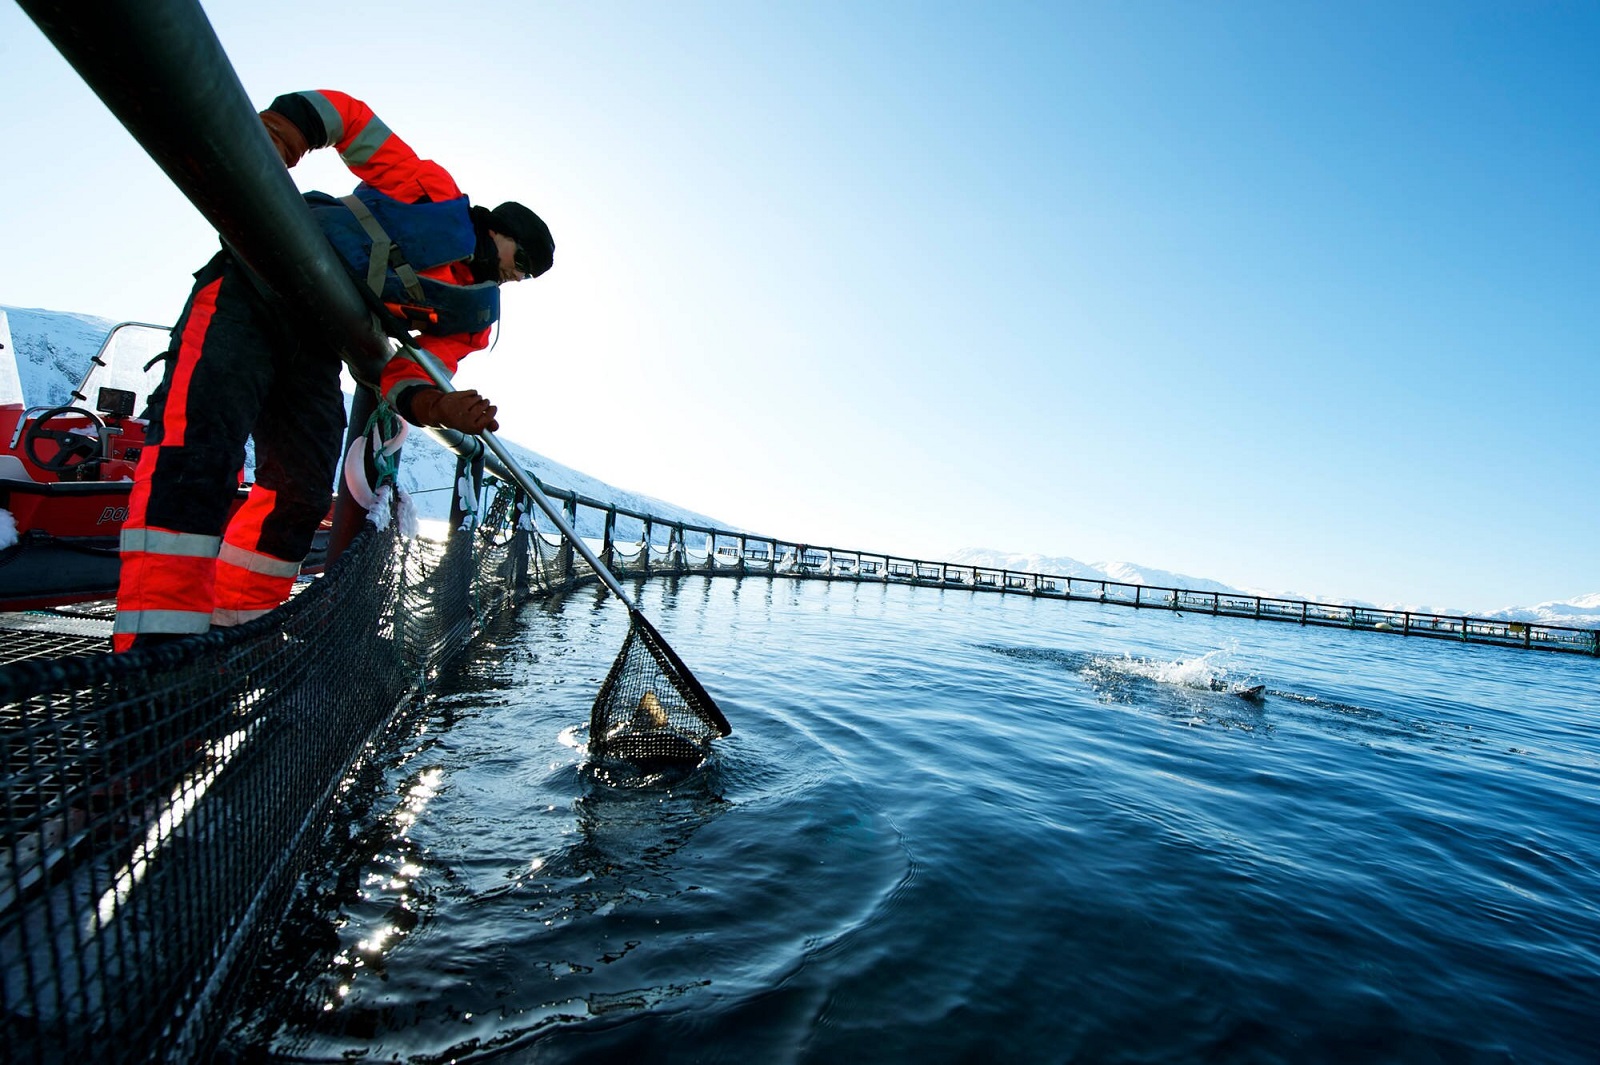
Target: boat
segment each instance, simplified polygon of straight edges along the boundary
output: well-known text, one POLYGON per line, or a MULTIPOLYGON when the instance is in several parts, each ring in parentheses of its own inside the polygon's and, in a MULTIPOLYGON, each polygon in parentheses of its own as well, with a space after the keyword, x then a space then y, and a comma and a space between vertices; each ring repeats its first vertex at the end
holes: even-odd
MULTIPOLYGON (((113 326, 64 404, 30 406, 23 392, 14 343, 0 311, 0 611, 36 610, 115 597, 120 567, 118 548, 121 526, 126 519, 134 472, 151 424, 145 416, 151 393, 160 384, 171 335, 166 327, 129 321, 113 326)), ((325 520, 302 572, 321 571, 330 521, 325 520)), ((242 479, 232 507, 242 505, 250 485, 242 479)))

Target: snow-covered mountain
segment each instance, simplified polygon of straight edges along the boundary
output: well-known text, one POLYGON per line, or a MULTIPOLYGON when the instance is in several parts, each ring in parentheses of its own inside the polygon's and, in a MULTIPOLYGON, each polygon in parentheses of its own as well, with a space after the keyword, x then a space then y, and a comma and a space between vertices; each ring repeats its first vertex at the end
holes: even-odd
POLYGON ((5 341, 8 326, 23 395, 30 405, 61 405, 68 402, 72 390, 82 379, 92 358, 116 323, 102 318, 71 313, 21 309, 0 306, 0 344, 5 341))
POLYGON ((1529 607, 1508 608, 1488 614, 1488 618, 1585 628, 1600 628, 1600 592, 1564 600, 1542 603, 1529 607))
POLYGON ((964 548, 956 552, 950 561, 960 564, 1115 582, 1159 588, 1178 588, 1197 591, 1276 598, 1299 601, 1305 599, 1351 606, 1432 612, 1423 607, 1379 604, 1349 598, 1337 599, 1302 595, 1296 592, 1236 586, 1209 579, 1124 561, 1085 563, 1069 557, 1014 553, 985 548, 964 548))
POLYGON ((1064 556, 1010 553, 984 548, 964 548, 955 552, 948 561, 954 564, 1098 580, 1104 579, 1121 583, 1239 594, 1244 591, 1206 578, 1195 577, 1126 562, 1108 562, 1086 563, 1064 556))
MULTIPOLYGON (((7 325, 23 396, 29 405, 65 405, 115 323, 108 319, 79 314, 0 306, 0 344, 6 343, 7 325)), ((734 526, 672 504, 613 486, 563 465, 502 437, 511 452, 541 483, 626 508, 696 525, 736 530, 734 526)), ((399 480, 402 488, 413 495, 421 518, 440 519, 448 514, 457 458, 422 431, 413 431, 403 448, 399 480)), ((580 510, 580 534, 599 535, 598 516, 580 510)))

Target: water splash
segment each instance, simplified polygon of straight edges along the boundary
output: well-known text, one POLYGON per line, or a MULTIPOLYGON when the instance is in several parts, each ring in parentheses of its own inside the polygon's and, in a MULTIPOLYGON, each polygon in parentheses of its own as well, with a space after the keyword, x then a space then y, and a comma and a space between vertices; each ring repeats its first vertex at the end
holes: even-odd
POLYGON ((1235 662, 1236 653, 1231 647, 1211 651, 1193 658, 1182 658, 1170 661, 1134 657, 1130 654, 1092 657, 1084 672, 1092 679, 1137 678, 1162 684, 1203 691, 1226 692, 1249 698, 1260 698, 1265 692, 1264 684, 1253 672, 1237 668, 1235 662))

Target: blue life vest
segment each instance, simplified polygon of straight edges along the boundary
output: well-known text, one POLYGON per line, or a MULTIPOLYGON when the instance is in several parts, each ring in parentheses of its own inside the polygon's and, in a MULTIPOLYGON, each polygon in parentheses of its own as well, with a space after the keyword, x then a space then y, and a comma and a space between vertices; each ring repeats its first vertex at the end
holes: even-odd
POLYGON ((499 287, 495 281, 459 285, 419 276, 418 271, 472 258, 477 243, 466 196, 444 201, 407 204, 363 183, 349 197, 339 198, 320 192, 308 192, 304 197, 320 227, 365 294, 421 332, 436 335, 479 332, 499 318, 499 287), (374 262, 375 244, 380 255, 374 262))

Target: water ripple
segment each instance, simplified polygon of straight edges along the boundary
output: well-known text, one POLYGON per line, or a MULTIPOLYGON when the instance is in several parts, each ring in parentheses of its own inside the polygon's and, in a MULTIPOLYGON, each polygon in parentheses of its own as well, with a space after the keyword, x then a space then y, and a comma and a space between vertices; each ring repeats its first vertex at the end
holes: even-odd
POLYGON ((584 763, 588 705, 627 623, 604 596, 527 610, 494 650, 474 660, 352 800, 353 840, 337 862, 310 875, 294 920, 309 946, 278 952, 258 976, 229 1045, 242 1055, 285 1059, 816 1062, 1094 1061, 1591 1061, 1600 979, 1600 752, 1595 662, 1375 636, 946 591, 779 581, 681 580, 642 587, 646 610, 718 698, 736 730, 702 769, 682 780, 611 778, 584 763))

